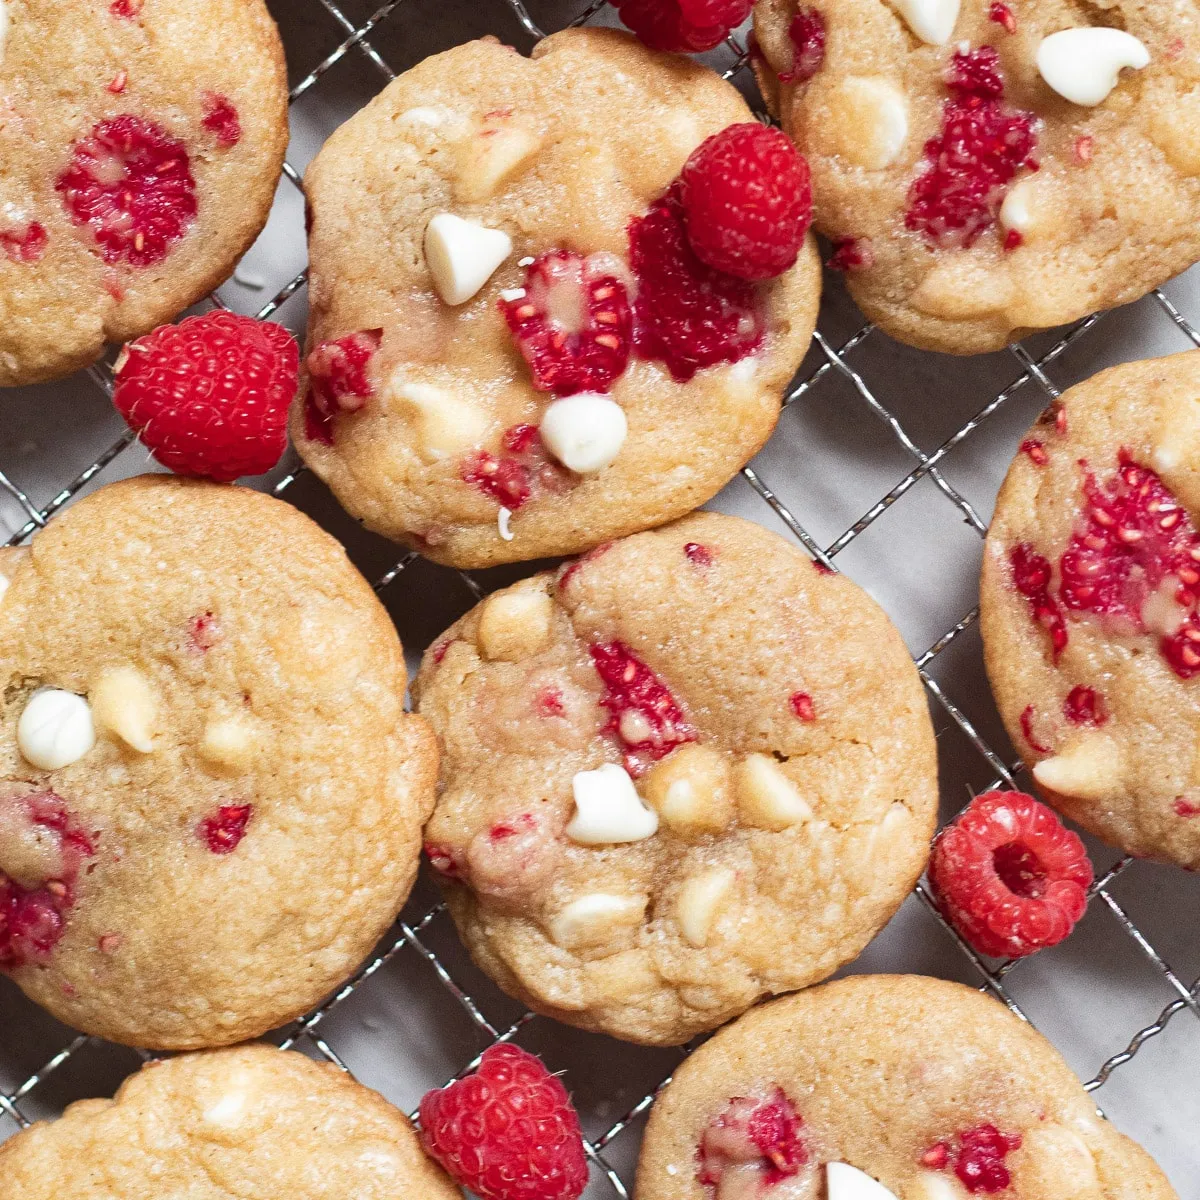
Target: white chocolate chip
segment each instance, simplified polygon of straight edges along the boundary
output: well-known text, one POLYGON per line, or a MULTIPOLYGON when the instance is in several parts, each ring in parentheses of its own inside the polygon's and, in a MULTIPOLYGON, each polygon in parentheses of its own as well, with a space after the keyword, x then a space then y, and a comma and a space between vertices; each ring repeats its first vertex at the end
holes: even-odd
POLYGON ((56 688, 43 688, 33 693, 20 717, 17 727, 17 743, 22 756, 34 766, 44 770, 54 770, 70 765, 85 756, 95 746, 95 732, 90 707, 84 697, 56 688))
POLYGON ((907 97, 891 80, 878 76, 849 76, 828 94, 826 102, 829 111, 825 127, 818 135, 824 148, 847 159, 851 163, 869 170, 880 170, 892 164, 899 156, 907 141, 909 125, 907 97))
POLYGON ((560 947, 571 950, 589 946, 602 945, 621 929, 639 925, 643 919, 648 900, 646 896, 617 895, 605 893, 589 893, 569 903, 549 920, 549 930, 552 940, 560 947))
POLYGON ((826 1166, 826 1200, 897 1200, 895 1194, 872 1177, 854 1166, 841 1162, 828 1162, 826 1166))
POLYGON ((782 770, 774 758, 765 754, 753 753, 734 767, 734 779, 739 808, 743 818, 750 825, 768 830, 779 831, 807 821, 813 816, 811 807, 801 794, 797 786, 782 770))
POLYGON ((1094 734, 1085 737, 1063 753, 1040 761, 1033 766, 1032 773, 1039 784, 1051 790, 1065 795, 1086 799, 1098 799, 1114 794, 1121 786, 1121 755, 1118 745, 1104 734, 1094 734))
POLYGON ((903 1200, 966 1200, 968 1194, 951 1178, 944 1174, 931 1171, 925 1171, 918 1174, 903 1190, 903 1200))
POLYGON ((149 682, 140 672, 130 666, 105 672, 88 690, 93 719, 98 728, 108 730, 137 752, 147 754, 152 752, 157 715, 157 703, 149 682))
POLYGON ((419 106, 405 110, 397 119, 400 123, 421 125, 431 128, 438 128, 445 124, 446 118, 444 112, 436 108, 423 106, 419 106))
POLYGON ((658 815, 642 802, 626 769, 616 764, 605 764, 595 770, 578 772, 571 782, 577 810, 565 830, 567 837, 580 845, 599 845, 635 842, 652 836, 658 829, 658 815))
POLYGON ((547 409, 540 422, 541 439, 547 450, 568 469, 580 474, 599 472, 613 462, 619 453, 627 434, 627 421, 623 409, 608 396, 595 393, 581 393, 555 400, 547 409))
POLYGON ((441 213, 432 218, 426 228, 424 240, 425 259, 438 294, 445 303, 452 306, 461 305, 475 296, 512 252, 513 244, 508 234, 459 217, 450 213, 441 213))
POLYGON ((455 195, 465 201, 474 202, 483 200, 494 194, 502 184, 525 168, 541 147, 542 138, 532 130, 516 121, 501 125, 492 125, 463 140, 458 147, 458 170, 454 181, 455 195))
POLYGON ((477 637, 480 650, 484 657, 490 660, 516 661, 529 656, 543 648, 550 636, 553 603, 548 595, 540 589, 516 587, 492 594, 484 603, 481 610, 477 637))
POLYGON ((1008 190, 998 214, 1000 224, 1004 229, 1018 232, 1025 236, 1033 225, 1031 202, 1034 186, 1032 179, 1024 179, 1019 181, 1008 190))
POLYGON ((514 512, 506 507, 502 506, 498 509, 497 518, 497 530, 502 540, 507 541, 512 541, 515 536, 510 527, 510 522, 514 512))
POLYGON ((223 767, 238 769, 249 765, 256 752, 257 735, 244 719, 237 717, 211 720, 205 728, 199 748, 200 754, 210 762, 223 767))
POLYGON ((733 886, 736 876, 731 868, 712 868, 687 878, 681 889, 676 904, 676 916, 685 940, 695 948, 702 948, 708 943, 718 911, 733 886))
POLYGON ((726 758, 720 751, 691 742, 683 746, 655 765, 643 782, 646 799, 668 829, 685 837, 696 837, 720 832, 726 828, 734 813, 730 793, 730 772, 726 758))
POLYGON ((406 381, 399 372, 390 381, 388 390, 391 400, 412 413, 422 456, 431 461, 458 456, 486 440, 492 423, 484 411, 447 390, 426 383, 406 381))
POLYGON ((1125 68, 1142 69, 1150 63, 1150 53, 1141 41, 1125 31, 1105 26, 1085 27, 1061 30, 1043 39, 1036 52, 1037 67, 1044 81, 1056 92, 1074 104, 1090 107, 1100 105, 1117 85, 1120 69, 1125 68))
POLYGON ((960 0, 891 0, 892 6, 921 41, 934 45, 944 45, 950 40, 959 14, 960 0))
POLYGON ((1077 1132, 1060 1122, 1049 1122, 1032 1129, 1024 1136, 1021 1155, 1015 1166, 1012 1183, 1014 1194, 1022 1196, 1048 1195, 1058 1200, 1101 1200, 1104 1190, 1100 1186, 1095 1160, 1086 1142, 1077 1132))

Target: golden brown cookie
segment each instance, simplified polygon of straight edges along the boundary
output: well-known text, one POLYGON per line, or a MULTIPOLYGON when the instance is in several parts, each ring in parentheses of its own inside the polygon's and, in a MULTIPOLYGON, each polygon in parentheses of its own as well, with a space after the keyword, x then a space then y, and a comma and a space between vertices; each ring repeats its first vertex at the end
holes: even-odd
POLYGON ((899 635, 879 608, 849 580, 823 571, 777 536, 738 518, 702 513, 601 548, 556 574, 545 573, 493 594, 432 645, 417 680, 418 705, 444 747, 439 802, 426 831, 426 849, 443 880, 450 911, 474 958, 504 989, 536 1010, 572 1024, 648 1044, 677 1044, 742 1012, 760 997, 809 985, 856 956, 899 906, 925 864, 937 806, 934 740, 922 687, 899 635))

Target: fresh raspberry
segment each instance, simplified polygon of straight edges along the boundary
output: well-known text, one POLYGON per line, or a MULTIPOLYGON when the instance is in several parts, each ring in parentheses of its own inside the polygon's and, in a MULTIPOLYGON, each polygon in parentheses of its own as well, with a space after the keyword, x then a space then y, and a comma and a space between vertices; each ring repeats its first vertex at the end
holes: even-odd
POLYGON ((1037 170, 1035 120, 1034 114, 1002 108, 1004 85, 997 52, 990 46, 955 52, 944 81, 953 97, 944 104, 941 132, 925 144, 925 167, 911 185, 906 226, 923 234, 933 244, 945 247, 970 247, 995 221, 1008 185, 1021 167, 1037 170))
POLYGON ((241 140, 242 129, 237 109, 226 96, 207 92, 204 97, 204 116, 202 122, 203 127, 214 135, 218 145, 223 148, 231 148, 241 140))
POLYGON ((198 826, 197 833, 206 843, 211 852, 218 855, 226 855, 235 851, 245 835, 252 813, 253 806, 249 804, 220 806, 215 814, 205 817, 198 826))
POLYGON ((1080 685, 1072 688, 1064 700, 1064 716, 1070 722, 1077 725, 1101 726, 1109 719, 1102 697, 1092 688, 1080 685))
POLYGON ((30 264, 39 261, 44 253, 48 240, 48 235, 44 226, 37 222, 30 222, 20 233, 10 230, 0 231, 0 250, 11 260, 18 263, 30 264))
POLYGON ((421 1141, 426 1150, 458 1183, 484 1200, 577 1200, 589 1180, 580 1122, 563 1085, 533 1054, 508 1043, 490 1046, 483 1054, 476 1072, 442 1089, 428 1092, 420 1102, 421 1141))
POLYGON ((538 390, 563 395, 586 391, 605 393, 626 368, 631 342, 632 316, 625 285, 595 261, 566 250, 552 250, 539 255, 527 269, 522 298, 500 301, 500 308, 533 377, 533 384, 538 390))
POLYGON ((465 459, 460 472, 463 481, 473 485, 496 502, 514 512, 527 502, 532 493, 530 474, 527 468, 514 458, 506 457, 499 458, 487 451, 480 450, 465 459))
POLYGON ((737 362, 757 350, 764 339, 764 324, 758 294, 749 282, 709 268, 695 254, 686 236, 679 181, 642 216, 630 222, 630 259, 639 284, 635 306, 634 348, 641 358, 662 360, 674 378, 684 383, 702 369, 716 364, 737 362))
POLYGON ((850 238, 833 241, 832 253, 826 264, 831 270, 849 273, 854 271, 868 269, 874 265, 874 253, 870 238, 850 238))
POLYGON ((1059 943, 1070 933, 1086 908, 1086 893, 1094 875, 1081 839, 1063 826, 1052 811, 1029 795, 1016 792, 988 792, 976 798, 935 840, 928 875, 933 894, 945 916, 976 951, 996 957, 1017 958, 1059 943))
POLYGON ((117 409, 161 463, 178 473, 206 477, 222 482, 265 472, 277 463, 286 445, 287 410, 296 391, 299 352, 293 337, 281 326, 220 310, 161 327, 125 347, 112 398, 117 409))
POLYGON ((801 1134, 803 1123, 786 1094, 778 1086, 767 1101, 738 1096, 731 1099, 723 1111, 710 1120, 702 1136, 698 1154, 697 1180, 701 1185, 718 1189, 718 1194, 725 1195, 720 1186, 725 1172, 732 1166, 757 1165, 757 1188, 746 1193, 755 1195, 796 1174, 809 1158, 801 1134))
POLYGON ((98 122, 90 135, 76 144, 71 165, 60 175, 55 186, 69 215, 76 223, 90 227, 107 263, 125 262, 140 268, 161 263, 174 243, 182 238, 197 214, 196 188, 186 147, 158 125, 128 114, 98 122))
POLYGON ((820 69, 825 60, 825 19, 816 8, 798 8, 788 28, 788 38, 792 44, 792 70, 779 72, 779 82, 784 83, 807 83, 820 69))
POLYGON ((808 165, 783 132, 752 122, 732 125, 705 140, 690 156, 680 174, 680 194, 688 239, 698 258, 712 269, 749 280, 773 279, 794 265, 812 217, 811 184, 808 165))
POLYGON ((1009 559, 1013 583, 1019 593, 1027 599, 1034 621, 1048 631, 1051 641, 1052 657, 1055 662, 1068 642, 1068 631, 1059 606, 1050 595, 1052 573, 1049 561, 1035 552, 1028 543, 1021 543, 1011 549, 1009 559))
POLYGON ((753 0, 613 0, 620 19, 645 44, 653 49, 671 52, 693 53, 709 50, 723 42, 731 32, 746 20, 753 6, 753 0))

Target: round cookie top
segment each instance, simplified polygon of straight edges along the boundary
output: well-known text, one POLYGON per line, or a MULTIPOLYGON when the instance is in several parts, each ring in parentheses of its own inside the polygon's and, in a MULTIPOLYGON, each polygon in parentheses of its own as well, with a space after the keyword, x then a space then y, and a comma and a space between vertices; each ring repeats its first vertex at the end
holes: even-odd
POLYGON ((764 996, 814 983, 854 957, 893 914, 925 865, 936 809, 936 753, 922 686, 899 635, 873 601, 848 580, 824 571, 777 536, 737 518, 701 512, 672 525, 600 548, 556 574, 541 574, 490 596, 430 647, 417 680, 418 707, 437 732, 444 752, 439 801, 426 833, 426 851, 441 874, 451 911, 475 959, 503 988, 535 1009, 566 1022, 646 1044, 674 1044, 721 1024, 764 996))
POLYGON ((812 167, 816 226, 836 243, 832 265, 846 269, 849 289, 864 313, 888 333, 921 348, 963 354, 995 350, 1027 333, 1134 300, 1200 258, 1200 14, 1196 0, 1118 0, 1100 5, 1068 0, 757 0, 754 25, 765 59, 757 65, 764 91, 812 167))
POLYGON ((0 387, 60 377, 99 358, 105 342, 130 340, 169 319, 221 283, 263 226, 273 198, 287 142, 287 82, 281 42, 263 0, 0 0, 0 387))
POLYGON ((465 567, 573 553, 685 514, 709 498, 764 444, 778 417, 781 393, 808 349, 821 283, 814 238, 806 238, 796 265, 776 279, 755 285, 700 265, 684 234, 676 177, 704 138, 752 116, 738 92, 710 70, 681 57, 656 54, 618 30, 574 29, 544 39, 528 59, 488 38, 428 59, 398 79, 330 139, 305 176, 312 213, 308 387, 293 410, 292 437, 307 462, 367 526, 443 562, 465 567))
POLYGON ((1148 1153, 1105 1122, 1059 1054, 1043 1037, 994 1000, 960 984, 916 976, 854 976, 762 1005, 716 1035, 681 1065, 651 1111, 637 1174, 636 1200, 703 1200, 711 1197, 781 1200, 900 1200, 961 1200, 998 1193, 1028 1200, 1173 1200, 1175 1193, 1148 1153))
POLYGON ((358 964, 396 916, 416 874, 422 824, 432 807, 437 751, 424 722, 403 712, 406 672, 392 621, 337 543, 291 506, 249 490, 150 476, 107 486, 57 518, 1 570, 11 580, 0 601, 0 963, 32 999, 75 1028, 134 1045, 172 1049, 231 1043, 261 1034, 306 1011, 358 964))
POLYGON ((1033 427, 1009 469, 986 541, 981 590, 981 617, 988 675, 1009 734, 1051 802, 1082 826, 1131 853, 1200 868, 1200 691, 1200 352, 1113 367, 1071 389, 1033 427))
POLYGON ((365 1200, 393 1200, 398 1196, 461 1200, 461 1193, 438 1166, 424 1155, 407 1117, 381 1097, 332 1065, 261 1044, 153 1061, 125 1081, 113 1100, 86 1100, 71 1105, 59 1120, 37 1123, 0 1146, 0 1173, 10 1200, 55 1200, 59 1197, 120 1197, 124 1200, 156 1200, 169 1194, 196 1200, 280 1200, 341 1200, 348 1195, 365 1200))

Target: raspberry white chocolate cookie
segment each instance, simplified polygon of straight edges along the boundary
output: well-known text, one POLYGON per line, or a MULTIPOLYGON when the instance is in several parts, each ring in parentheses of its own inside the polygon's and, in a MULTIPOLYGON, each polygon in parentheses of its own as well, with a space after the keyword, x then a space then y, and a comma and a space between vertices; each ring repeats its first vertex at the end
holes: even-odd
POLYGON ((0 1173, 6 1200, 56 1200, 66 1196, 154 1200, 170 1195, 196 1200, 338 1200, 351 1195, 358 1200, 461 1200, 461 1194, 441 1169, 422 1153, 411 1125, 399 1110, 334 1066, 261 1044, 153 1061, 125 1082, 111 1101, 93 1099, 75 1103, 57 1120, 37 1123, 0 1146, 0 1173))
POLYGON ((308 171, 312 273, 307 378, 292 415, 292 437, 308 464, 364 524, 441 562, 467 567, 572 553, 680 516, 710 498, 764 444, 778 417, 781 393, 808 349, 820 285, 805 164, 784 136, 756 124, 737 90, 697 63, 653 52, 619 30, 573 29, 543 40, 529 60, 489 38, 435 56, 403 75, 332 137, 308 171))
POLYGON ((986 545, 981 588, 981 616, 988 674, 1008 732, 1041 789, 1064 814, 1127 852, 1200 868, 1200 516, 1200 353, 1194 352, 1109 369, 1069 390, 1032 430, 1014 460, 998 498, 986 545))
POLYGON ((2 0, 8 34, 0 37, 0 387, 60 377, 99 358, 106 341, 124 342, 175 316, 224 280, 263 226, 272 203, 287 141, 287 82, 281 42, 263 0, 2 0))
POLYGON ((996 1001, 960 984, 917 976, 855 976, 760 1006, 715 1036, 684 1062, 651 1111, 637 1174, 636 1200, 960 1200, 999 1194, 1024 1200, 1176 1200, 1171 1186, 1148 1153, 1101 1118, 1074 1074, 1047 1040, 996 1001))
POLYGON ((919 347, 963 355, 995 350, 1035 329, 1055 326, 1136 299, 1200 258, 1200 5, 1194 0, 1113 0, 1100 5, 1074 0, 757 0, 754 23, 763 55, 757 71, 770 102, 812 167, 816 226, 836 243, 832 265, 846 270, 849 290, 865 314, 889 334, 919 347))
POLYGON ((150 476, 108 486, 73 506, 0 567, 10 581, 0 606, 0 967, 36 1002, 73 1027, 117 1041, 167 1050, 244 1041, 302 1014, 349 974, 393 921, 415 877, 422 825, 433 805, 437 748, 424 722, 403 712, 406 676, 400 644, 387 614, 337 543, 292 507, 249 490, 150 476))
POLYGON ((424 836, 460 932, 476 960, 510 995, 559 1020, 642 1043, 673 1045, 738 1015, 761 997, 818 982, 856 955, 899 906, 926 862, 937 802, 934 741, 922 687, 899 635, 879 608, 850 581, 820 569, 777 536, 737 518, 701 512, 669 526, 601 547, 555 574, 545 573, 493 594, 430 647, 417 680, 419 709, 438 733, 444 753, 438 806, 424 836))

